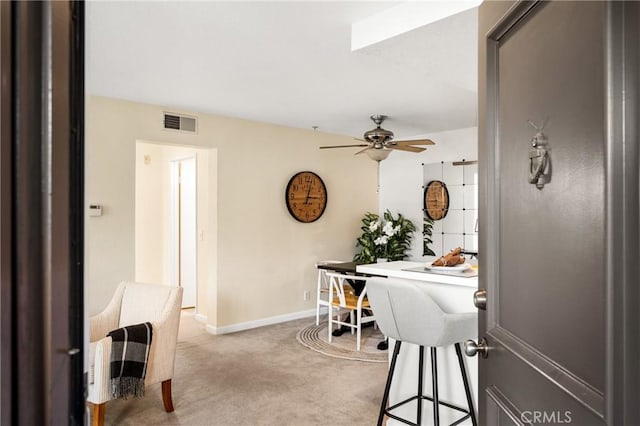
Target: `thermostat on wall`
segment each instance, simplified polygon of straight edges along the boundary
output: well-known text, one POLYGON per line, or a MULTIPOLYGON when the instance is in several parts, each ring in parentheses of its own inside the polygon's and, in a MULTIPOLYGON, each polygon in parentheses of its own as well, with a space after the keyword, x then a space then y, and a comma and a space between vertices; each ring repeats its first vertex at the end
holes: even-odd
POLYGON ((89 206, 89 216, 93 217, 97 217, 102 216, 102 205, 92 204, 90 205, 89 206))

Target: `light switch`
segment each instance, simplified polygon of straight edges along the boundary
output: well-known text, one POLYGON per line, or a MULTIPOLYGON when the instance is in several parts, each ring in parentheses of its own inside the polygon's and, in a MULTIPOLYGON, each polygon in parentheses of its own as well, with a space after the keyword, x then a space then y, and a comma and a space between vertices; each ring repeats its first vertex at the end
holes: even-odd
POLYGON ((89 216, 92 217, 98 217, 102 216, 102 205, 92 204, 90 205, 89 206, 89 216))

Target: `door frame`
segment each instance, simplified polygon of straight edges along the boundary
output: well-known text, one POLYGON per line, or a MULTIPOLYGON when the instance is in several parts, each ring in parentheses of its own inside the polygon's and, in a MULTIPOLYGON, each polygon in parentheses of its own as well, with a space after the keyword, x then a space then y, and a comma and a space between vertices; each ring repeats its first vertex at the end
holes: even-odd
MULTIPOLYGON (((606 188, 605 223, 606 234, 605 249, 605 277, 606 379, 605 394, 600 396, 593 392, 586 396, 599 403, 602 408, 598 414, 610 425, 625 424, 640 424, 640 406, 636 400, 640 390, 640 367, 637 362, 640 357, 640 303, 638 249, 640 215, 638 197, 640 186, 638 136, 638 104, 640 85, 638 43, 640 39, 640 5, 632 2, 607 2, 605 24, 605 96, 606 100, 605 171, 606 188)), ((479 33, 479 131, 480 191, 480 230, 496 229, 499 219, 494 185, 500 178, 496 165, 495 141, 499 139, 497 132, 496 99, 492 98, 497 82, 489 77, 489 70, 495 66, 495 41, 535 7, 538 1, 486 2, 481 6, 479 16, 481 32, 491 22, 499 22, 486 33, 479 33)), ((481 232, 479 243, 482 265, 479 271, 479 287, 488 291, 488 310, 479 312, 479 336, 483 337, 494 322, 497 314, 491 301, 492 295, 496 295, 497 267, 485 261, 499 250, 494 232, 481 232)), ((486 409, 490 387, 480 359, 479 364, 479 409, 482 422, 488 425, 486 409)), ((574 391, 583 390, 578 383, 573 383, 574 391)))
POLYGON ((5 214, 12 211, 14 201, 12 192, 13 184, 13 103, 12 23, 12 6, 10 2, 0 2, 0 146, 0 327, 0 424, 11 424, 14 417, 13 398, 14 362, 12 357, 14 344, 13 332, 14 316, 13 297, 14 293, 13 278, 13 264, 14 260, 13 247, 13 214, 5 214))
POLYGON ((1 391, 0 424, 84 424, 83 350, 83 219, 84 51, 84 3, 62 1, 57 2, 0 2, 0 71, 1 75, 0 172, 0 231, 2 238, 0 249, 0 298, 1 324, 0 381, 1 391))
POLYGON ((608 50, 606 61, 607 127, 606 142, 606 227, 607 231, 606 252, 606 360, 607 382, 605 399, 606 403, 605 411, 607 423, 611 425, 640 424, 640 405, 636 402, 640 391, 640 296, 639 248, 640 226, 639 201, 640 183, 640 165, 638 105, 640 97, 640 54, 637 49, 640 42, 640 4, 633 2, 607 2, 606 39, 608 50))

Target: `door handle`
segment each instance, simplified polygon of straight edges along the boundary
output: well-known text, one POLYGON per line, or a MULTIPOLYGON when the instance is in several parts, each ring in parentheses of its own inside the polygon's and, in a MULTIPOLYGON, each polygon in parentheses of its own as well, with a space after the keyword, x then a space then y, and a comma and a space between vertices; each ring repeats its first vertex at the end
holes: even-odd
POLYGON ((65 354, 71 356, 78 354, 80 351, 80 349, 78 348, 71 348, 67 349, 57 349, 56 352, 60 354, 65 354))
POLYGON ((487 298, 487 294, 486 290, 482 289, 480 289, 476 291, 475 290, 473 298, 473 302, 477 309, 486 310, 487 298))
POLYGON ((479 353, 483 358, 487 358, 488 356, 489 347, 485 338, 481 338, 478 344, 472 340, 466 340, 464 344, 465 348, 465 354, 470 357, 474 356, 479 353))

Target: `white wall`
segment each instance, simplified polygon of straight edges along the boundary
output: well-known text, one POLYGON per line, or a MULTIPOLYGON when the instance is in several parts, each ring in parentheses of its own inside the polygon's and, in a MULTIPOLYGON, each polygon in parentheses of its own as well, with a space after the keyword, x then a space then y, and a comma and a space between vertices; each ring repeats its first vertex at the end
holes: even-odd
POLYGON ((427 146, 427 150, 420 153, 413 153, 396 151, 390 154, 388 158, 380 163, 380 179, 379 214, 388 209, 395 215, 401 213, 412 221, 416 226, 417 230, 412 241, 412 247, 409 253, 409 259, 416 260, 422 260, 423 187, 423 164, 445 161, 477 160, 477 127, 468 128, 430 134, 420 136, 434 141, 435 145, 427 146))
POLYGON ((449 161, 433 163, 425 163, 423 176, 424 188, 432 181, 440 181, 445 183, 448 194, 448 209, 444 218, 434 221, 432 229, 431 243, 429 247, 438 257, 457 247, 462 247, 465 251, 478 252, 478 235, 476 229, 478 214, 478 165, 476 161, 471 164, 457 165, 449 161))
POLYGON ((210 171, 209 182, 219 182, 209 188, 211 228, 208 234, 217 234, 217 244, 209 246, 206 260, 210 268, 207 299, 208 324, 215 328, 310 310, 315 307, 315 300, 303 301, 303 291, 315 289, 315 262, 326 259, 351 259, 355 251, 355 240, 360 232, 360 221, 364 212, 376 210, 376 164, 365 156, 354 156, 350 150, 318 150, 319 146, 353 143, 351 138, 206 114, 183 113, 199 116, 199 129, 196 135, 162 130, 162 111, 181 112, 174 109, 93 96, 87 97, 86 155, 86 203, 104 204, 104 215, 98 220, 87 220, 85 229, 87 312, 93 315, 105 306, 120 281, 135 279, 135 142, 141 140, 216 149, 210 161, 217 164, 216 172, 210 171), (293 173, 303 170, 315 171, 324 179, 328 190, 327 208, 321 220, 308 224, 300 223, 291 218, 284 203, 284 188, 293 173))

